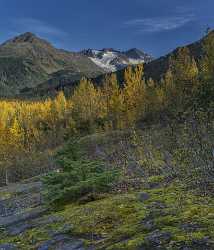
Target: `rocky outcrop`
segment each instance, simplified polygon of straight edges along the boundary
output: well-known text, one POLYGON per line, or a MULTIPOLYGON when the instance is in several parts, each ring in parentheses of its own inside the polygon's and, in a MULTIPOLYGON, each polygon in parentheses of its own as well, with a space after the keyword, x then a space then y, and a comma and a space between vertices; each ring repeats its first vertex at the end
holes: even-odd
MULTIPOLYGON (((4 200, 3 195, 0 200, 0 240, 2 239, 1 232, 3 229, 5 237, 9 237, 20 236, 24 234, 27 230, 42 228, 48 225, 53 225, 60 222, 65 225, 59 230, 53 229, 48 232, 49 236, 49 239, 36 246, 35 245, 35 249, 42 250, 85 250, 85 248, 82 240, 70 236, 71 226, 66 224, 61 217, 57 216, 57 217, 47 213, 47 208, 43 204, 41 197, 41 193, 42 187, 41 182, 34 182, 36 183, 18 184, 14 184, 5 188, 0 188, 0 194, 7 193, 11 197, 4 200)), ((9 243, 0 244, 0 250, 22 250, 14 244, 9 243)))

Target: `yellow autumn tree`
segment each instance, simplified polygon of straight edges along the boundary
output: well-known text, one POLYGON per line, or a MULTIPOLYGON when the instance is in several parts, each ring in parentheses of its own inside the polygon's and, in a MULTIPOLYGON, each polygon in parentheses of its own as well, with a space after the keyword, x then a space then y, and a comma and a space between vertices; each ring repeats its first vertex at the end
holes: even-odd
POLYGON ((11 126, 7 129, 5 129, 1 135, 1 145, 0 143, 1 150, 1 154, 0 152, 1 158, 1 164, 3 164, 3 166, 5 173, 5 184, 8 185, 10 180, 10 176, 11 174, 10 172, 13 166, 16 162, 17 157, 21 152, 22 154, 23 146, 23 132, 21 127, 16 117, 15 117, 12 122, 11 126), (5 138, 2 137, 5 136, 5 138))
POLYGON ((118 83, 117 79, 116 74, 112 74, 105 77, 102 89, 102 99, 103 99, 106 110, 106 120, 105 125, 106 129, 118 129, 123 127, 122 119, 123 109, 123 96, 121 92, 121 89, 118 83))
POLYGON ((51 101, 50 108, 50 115, 49 113, 50 121, 50 128, 51 126, 50 132, 54 135, 55 139, 55 143, 53 140, 53 145, 56 145, 56 143, 63 141, 65 129, 66 129, 66 119, 67 105, 67 101, 62 91, 60 91, 56 97, 51 101))
POLYGON ((143 65, 138 65, 140 66, 137 66, 133 69, 132 67, 128 67, 125 71, 124 76, 124 87, 123 91, 124 101, 124 120, 126 121, 127 125, 127 126, 131 126, 133 124, 140 118, 144 115, 145 109, 144 111, 145 90, 145 83, 143 79, 142 80, 143 74, 143 65))
POLYGON ((208 35, 205 39, 203 45, 203 57, 200 63, 201 63, 201 67, 200 67, 204 80, 208 80, 206 81, 213 80, 214 78, 214 33, 213 31, 208 34, 208 35))
POLYGON ((78 85, 75 90, 71 99, 71 100, 73 104, 73 114, 77 123, 77 124, 80 129, 84 129, 89 131, 93 131, 104 117, 105 115, 105 108, 103 104, 101 90, 96 88, 95 87, 91 81, 85 78, 80 81, 79 87, 78 85))
MULTIPOLYGON (((186 96, 191 96, 193 92, 198 86, 198 81, 197 79, 199 71, 195 60, 193 56, 191 56, 190 51, 187 47, 183 47, 185 48, 179 48, 176 54, 171 57, 170 60, 170 69, 173 75, 177 90, 179 91, 179 96, 186 98, 186 96)), ((180 104, 184 101, 183 98, 180 99, 180 104)))
POLYGON ((170 106, 169 105, 173 106, 177 103, 175 101, 177 97, 178 93, 174 79, 172 71, 169 69, 161 80, 161 88, 163 92, 163 108, 165 109, 170 106))

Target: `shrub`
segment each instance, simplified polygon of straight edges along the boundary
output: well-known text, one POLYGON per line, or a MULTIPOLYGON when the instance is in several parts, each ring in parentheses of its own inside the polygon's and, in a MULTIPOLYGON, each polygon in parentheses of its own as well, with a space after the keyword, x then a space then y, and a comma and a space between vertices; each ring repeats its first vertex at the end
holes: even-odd
POLYGON ((54 172, 50 174, 43 178, 43 182, 45 187, 45 191, 44 196, 47 201, 50 205, 58 206, 63 205, 67 203, 76 201, 81 198, 90 194, 104 193, 109 191, 112 185, 119 177, 119 172, 104 165, 104 163, 98 161, 80 160, 74 161, 65 157, 62 157, 59 162, 62 168, 59 172, 54 172))

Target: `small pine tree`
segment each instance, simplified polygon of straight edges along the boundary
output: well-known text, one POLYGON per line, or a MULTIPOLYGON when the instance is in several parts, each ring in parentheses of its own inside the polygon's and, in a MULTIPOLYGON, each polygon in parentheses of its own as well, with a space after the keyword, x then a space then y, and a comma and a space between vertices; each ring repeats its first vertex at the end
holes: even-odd
POLYGON ((87 195, 108 192, 111 188, 112 183, 118 178, 118 171, 108 169, 102 162, 85 160, 78 160, 74 161, 65 157, 58 161, 62 168, 60 173, 52 173, 45 177, 43 179, 46 191, 44 194, 48 204, 55 206, 60 206, 65 204, 69 202, 73 202, 87 195))

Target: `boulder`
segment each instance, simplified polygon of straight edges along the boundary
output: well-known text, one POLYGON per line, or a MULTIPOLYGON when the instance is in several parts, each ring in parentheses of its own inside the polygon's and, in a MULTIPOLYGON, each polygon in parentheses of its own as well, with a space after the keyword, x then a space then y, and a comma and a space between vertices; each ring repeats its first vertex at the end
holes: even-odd
POLYGON ((161 232, 160 230, 156 230, 152 232, 145 238, 145 242, 146 241, 148 245, 155 246, 159 246, 161 245, 169 242, 171 238, 171 233, 169 232, 161 232))
POLYGON ((75 239, 63 234, 59 235, 57 235, 50 240, 44 242, 38 249, 39 250, 75 250, 85 250, 83 242, 81 240, 75 239))
POLYGON ((140 194, 139 192, 138 198, 140 202, 143 202, 149 199, 150 197, 150 195, 148 193, 142 192, 140 194))
POLYGON ((6 217, 0 217, 0 227, 8 227, 14 225, 14 226, 18 224, 19 223, 27 221, 40 217, 46 213, 47 212, 47 208, 41 207, 36 207, 36 208, 29 210, 31 211, 23 212, 23 213, 10 216, 6 217))
POLYGON ((0 244, 0 250, 18 250, 18 248, 13 244, 8 244, 10 243, 6 244, 0 244))

